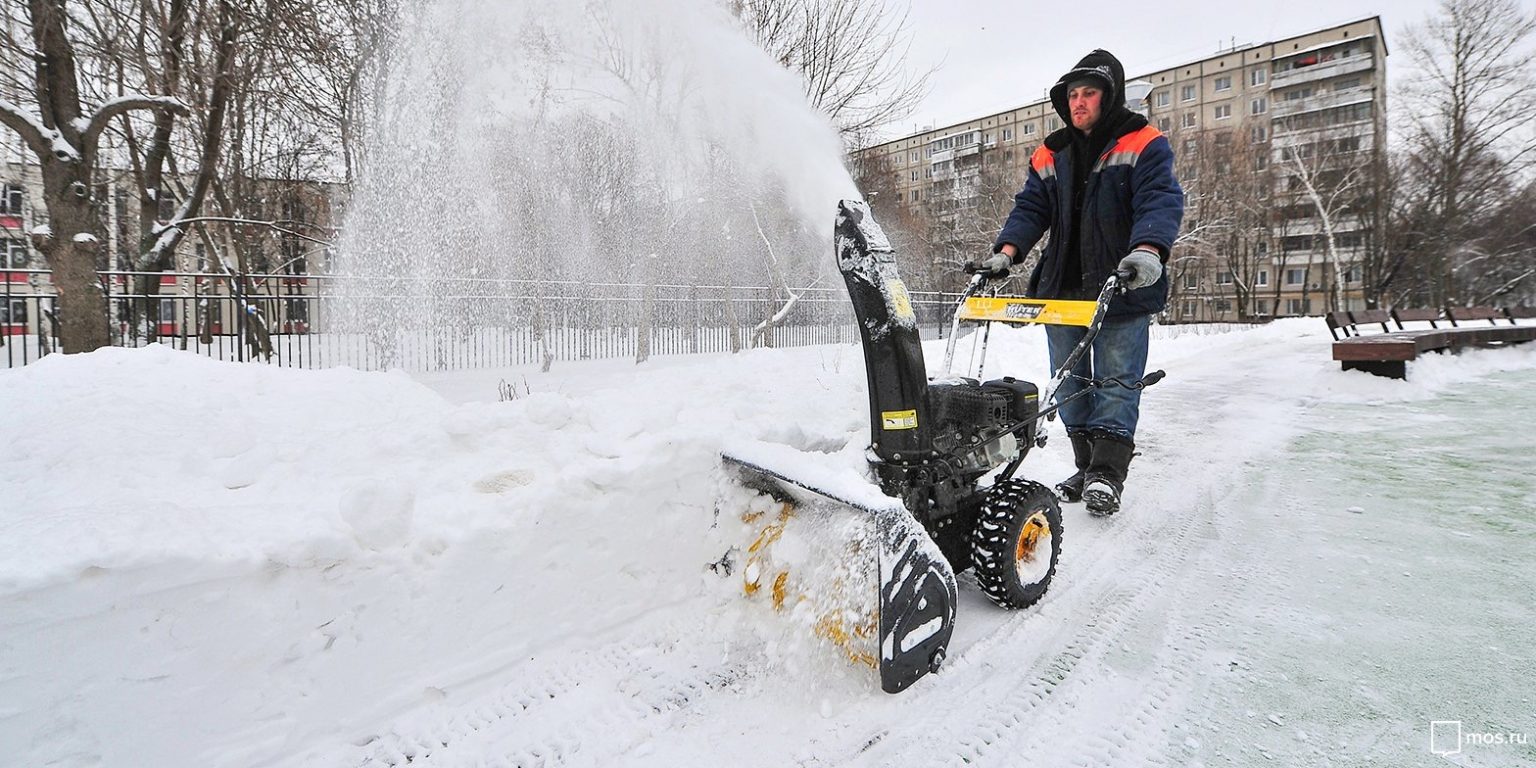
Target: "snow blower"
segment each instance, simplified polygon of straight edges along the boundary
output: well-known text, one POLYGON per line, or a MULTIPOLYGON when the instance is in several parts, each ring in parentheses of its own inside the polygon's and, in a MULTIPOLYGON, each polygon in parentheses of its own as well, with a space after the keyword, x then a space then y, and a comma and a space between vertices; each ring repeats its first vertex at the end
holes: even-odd
MULTIPOLYGON (((1062 542, 1062 516, 1054 492, 1040 483, 1014 478, 1028 449, 1046 444, 1038 426, 1063 404, 1042 408, 1089 347, 1125 274, 1109 277, 1096 302, 1047 300, 985 295, 991 280, 976 273, 956 304, 942 377, 929 381, 910 297, 897 273, 891 245, 864 202, 842 200, 835 227, 835 253, 852 302, 864 352, 871 417, 871 442, 867 453, 873 477, 850 486, 795 455, 789 446, 762 444, 728 450, 721 459, 742 484, 771 496, 780 506, 775 514, 752 513, 764 526, 747 553, 744 588, 750 595, 768 586, 776 608, 807 597, 795 595, 787 569, 777 569, 768 553, 800 508, 850 510, 863 518, 867 535, 849 545, 847 559, 872 562, 878 597, 872 610, 852 610, 824 601, 814 622, 816 633, 844 648, 850 659, 878 668, 883 691, 898 693, 942 664, 955 622, 956 574, 971 569, 977 586, 996 604, 1009 610, 1030 607, 1044 595, 1054 574, 1062 542), (1042 394, 1033 383, 1009 377, 980 381, 990 327, 995 322, 1085 325, 1087 334, 1042 394), (963 324, 981 325, 982 354, 975 378, 951 374, 958 332, 963 324)), ((1137 382, 1093 381, 1072 399, 1103 386, 1146 387, 1163 378, 1156 370, 1137 382)))

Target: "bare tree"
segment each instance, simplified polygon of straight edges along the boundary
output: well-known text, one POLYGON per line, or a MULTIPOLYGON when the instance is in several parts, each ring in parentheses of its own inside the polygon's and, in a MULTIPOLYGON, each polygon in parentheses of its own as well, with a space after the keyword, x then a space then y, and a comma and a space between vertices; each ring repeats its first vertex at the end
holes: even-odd
POLYGON ((925 93, 930 72, 914 73, 907 66, 908 10, 892 8, 891 0, 731 0, 731 8, 757 43, 781 65, 800 75, 808 101, 831 118, 850 145, 859 145, 874 129, 910 114, 925 93))
POLYGON ((1514 0, 1442 0, 1436 15, 1407 30, 1402 44, 1416 70, 1397 100, 1406 116, 1400 155, 1401 173, 1412 181, 1395 185, 1393 227, 1413 233, 1394 244, 1411 251, 1395 255, 1416 267, 1391 274, 1423 272, 1428 278, 1412 292, 1422 300, 1436 303, 1473 300, 1466 277, 1479 271, 1465 266, 1498 251, 1478 244, 1498 222, 1499 209, 1536 162, 1536 132, 1527 118, 1536 108, 1536 78, 1526 46, 1536 26, 1536 16, 1514 0))
POLYGON ((1316 221, 1319 232, 1313 234, 1313 246, 1320 245, 1331 271, 1328 292, 1329 310, 1345 309, 1344 290, 1347 267, 1340 240, 1341 229, 1352 216, 1356 218, 1351 237, 1357 237, 1360 230, 1358 217, 1370 204, 1374 196, 1369 188, 1375 166, 1370 152, 1360 150, 1358 137, 1344 140, 1326 140, 1288 146, 1281 149, 1282 174, 1300 210, 1316 221))
POLYGON ((0 101, 0 122, 19 134, 41 166, 49 226, 32 231, 33 244, 48 259, 58 293, 61 346, 66 353, 91 351, 110 343, 105 296, 97 275, 104 240, 99 212, 105 201, 98 199, 96 177, 101 136, 112 122, 128 111, 142 109, 186 111, 180 101, 164 95, 128 94, 88 108, 82 97, 75 47, 70 34, 71 16, 66 0, 27 0, 26 19, 32 34, 29 53, 36 62, 35 113, 8 101, 0 101))

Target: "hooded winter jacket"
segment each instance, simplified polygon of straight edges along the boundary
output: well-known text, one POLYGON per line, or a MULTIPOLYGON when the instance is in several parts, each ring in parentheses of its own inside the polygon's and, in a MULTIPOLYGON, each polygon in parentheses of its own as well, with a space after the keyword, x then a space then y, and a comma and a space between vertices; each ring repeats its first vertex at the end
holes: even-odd
MULTIPOLYGON (((1018 249, 1017 262, 1050 230, 1050 239, 1028 280, 1027 295, 1039 298, 1076 298, 1094 295, 1135 244, 1155 245, 1165 264, 1183 219, 1184 195, 1174 173, 1172 149, 1166 137, 1125 106, 1124 71, 1119 61, 1106 51, 1096 50, 1063 76, 1051 90, 1052 105, 1067 125, 1049 135, 1032 156, 1026 180, 993 248, 996 253, 1007 243, 1018 249), (1072 127, 1067 95, 1071 85, 1087 78, 1104 87, 1100 119, 1087 136, 1072 127)), ((1107 313, 1110 317, 1155 313, 1167 306, 1168 282, 1166 271, 1156 284, 1115 297, 1107 313)))

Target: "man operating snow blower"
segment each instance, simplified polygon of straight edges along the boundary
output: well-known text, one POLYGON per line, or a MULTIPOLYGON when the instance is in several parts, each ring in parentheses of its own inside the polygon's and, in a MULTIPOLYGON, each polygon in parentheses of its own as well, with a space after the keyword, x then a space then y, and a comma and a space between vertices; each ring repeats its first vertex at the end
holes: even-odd
MULTIPOLYGON (((1055 394, 1074 453, 1077 473, 1055 486, 1064 502, 1084 501, 1092 514, 1107 515, 1117 512, 1133 451, 1139 411, 1140 388, 1105 387, 1066 403, 1093 380, 1139 381, 1145 371, 1152 315, 1166 306, 1169 284, 1163 269, 1183 219, 1184 195, 1175 175, 1170 142, 1144 118, 1126 107, 1123 65, 1109 52, 1096 49, 1060 78, 1050 91, 1053 108, 1069 125, 1049 135, 1032 155, 1026 181, 988 259, 968 268, 994 277, 1006 275, 1048 231, 1052 234, 1028 280, 1027 296, 1042 299, 1092 299, 1117 268, 1131 273, 1124 293, 1116 296, 1091 347, 1055 394)), ((1046 326, 1052 369, 1060 368, 1086 333, 1085 327, 1053 326, 1046 326)))

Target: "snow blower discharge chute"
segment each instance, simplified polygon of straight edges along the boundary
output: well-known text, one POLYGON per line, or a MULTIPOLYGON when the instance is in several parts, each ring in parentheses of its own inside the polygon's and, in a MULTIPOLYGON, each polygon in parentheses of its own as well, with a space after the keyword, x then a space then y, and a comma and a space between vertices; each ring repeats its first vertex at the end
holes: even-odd
MULTIPOLYGON (((848 551, 847 560, 872 563, 877 600, 858 597, 859 609, 825 608, 814 622, 816 633, 844 648, 850 659, 878 668, 883 691, 898 693, 941 665, 953 630, 957 595, 956 574, 972 568, 977 586, 996 604, 1009 610, 1030 607, 1043 596, 1055 571, 1062 542, 1062 518, 1055 494, 1043 484, 1014 478, 1028 449, 1046 444, 1038 426, 1062 405, 1042 408, 1089 347, 1125 274, 1109 277, 1096 302, 1043 300, 987 295, 998 284, 977 273, 956 304, 942 377, 929 381, 913 308, 897 272, 891 246, 864 202, 843 200, 839 205, 833 244, 861 334, 870 404, 871 443, 867 453, 874 482, 853 490, 805 470, 805 461, 774 461, 792 448, 762 444, 729 449, 722 462, 746 486, 771 496, 780 506, 777 516, 754 514, 747 522, 765 523, 747 553, 744 588, 751 595, 768 583, 776 609, 793 599, 788 570, 774 571, 766 555, 801 508, 857 515, 866 534, 848 551), (1033 383, 1009 377, 980 381, 988 332, 995 323, 1084 325, 1088 332, 1042 394, 1033 383), (957 336, 963 325, 981 326, 981 354, 975 378, 952 374, 957 336)), ((1093 381, 1072 399, 1104 386, 1146 387, 1163 378, 1156 370, 1137 382, 1093 381)))

